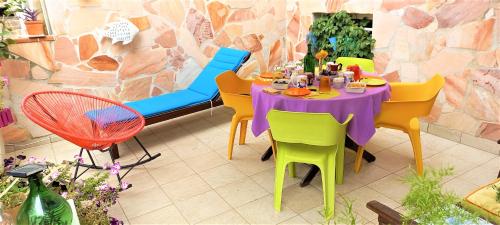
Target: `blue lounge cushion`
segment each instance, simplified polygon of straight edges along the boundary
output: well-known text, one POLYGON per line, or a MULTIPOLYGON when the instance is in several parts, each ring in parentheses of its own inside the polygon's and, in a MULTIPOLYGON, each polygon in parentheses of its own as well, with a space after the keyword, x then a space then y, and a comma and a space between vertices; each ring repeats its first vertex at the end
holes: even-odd
POLYGON ((235 49, 227 48, 220 48, 219 50, 210 62, 206 66, 200 74, 192 83, 187 89, 209 96, 211 98, 215 97, 218 93, 218 88, 215 81, 215 77, 224 72, 230 70, 237 72, 241 65, 246 61, 249 56, 250 52, 235 49))
POLYGON ((208 96, 186 89, 184 90, 180 90, 175 92, 157 96, 137 101, 126 103, 125 104, 141 113, 145 117, 150 117, 160 113, 182 108, 194 105, 211 100, 208 96))
POLYGON ((119 122, 124 122, 136 119, 138 116, 129 110, 119 106, 111 106, 113 107, 109 107, 102 109, 94 110, 86 112, 85 115, 91 120, 97 123, 98 127, 105 128, 109 125, 119 122))
POLYGON ((250 56, 250 52, 246 51, 228 48, 220 48, 211 61, 206 66, 203 70, 187 89, 174 92, 141 100, 127 103, 125 104, 141 113, 145 117, 150 117, 173 110, 191 106, 212 100, 218 93, 218 88, 214 78, 223 72, 230 70, 237 72, 240 67, 250 56))

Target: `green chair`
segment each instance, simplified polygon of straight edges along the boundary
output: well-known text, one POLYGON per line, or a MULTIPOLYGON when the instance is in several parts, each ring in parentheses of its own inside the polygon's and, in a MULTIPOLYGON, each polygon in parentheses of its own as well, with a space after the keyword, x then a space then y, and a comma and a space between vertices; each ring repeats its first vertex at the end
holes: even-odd
POLYGON ((336 64, 340 63, 343 65, 341 69, 345 71, 349 65, 351 65, 358 64, 358 65, 363 71, 372 73, 375 72, 375 68, 373 60, 369 59, 362 58, 348 57, 338 57, 336 60, 336 64))
POLYGON ((302 163, 313 164, 319 167, 321 172, 322 178, 325 209, 325 215, 328 220, 333 216, 335 196, 335 179, 338 183, 341 175, 337 173, 343 171, 343 156, 346 131, 346 127, 353 115, 349 114, 348 118, 341 125, 331 114, 325 113, 305 113, 271 110, 267 116, 269 122, 272 135, 277 147, 276 152, 276 160, 275 183, 274 206, 275 210, 279 212, 281 208, 281 204, 282 190, 284 178, 285 168, 288 165, 290 176, 295 177, 294 162, 302 163), (337 153, 339 153, 339 157, 337 159, 337 153))

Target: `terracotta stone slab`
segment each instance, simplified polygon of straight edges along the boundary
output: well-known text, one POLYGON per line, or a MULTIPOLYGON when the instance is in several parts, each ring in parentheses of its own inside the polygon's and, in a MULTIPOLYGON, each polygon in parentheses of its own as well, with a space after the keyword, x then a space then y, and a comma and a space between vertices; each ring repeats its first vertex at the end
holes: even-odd
POLYGON ((1 61, 0 74, 0 75, 5 76, 7 76, 11 78, 29 78, 30 72, 30 62, 26 60, 7 59, 1 61))
POLYGON ((29 131, 27 129, 17 125, 13 124, 6 127, 1 128, 0 130, 3 137, 5 143, 16 143, 25 141, 29 140, 31 136, 29 131))
POLYGON ((495 22, 495 18, 491 18, 483 21, 474 22, 466 24, 460 27, 455 28, 453 31, 448 33, 447 44, 448 47, 468 48, 469 49, 482 50, 482 51, 490 49, 493 43, 493 29, 495 22))
POLYGON ((54 84, 62 84, 80 86, 95 86, 104 87, 102 86, 110 87, 114 87, 118 82, 114 73, 102 73, 82 71, 71 68, 72 67, 63 66, 60 71, 58 71, 52 75, 48 82, 54 84))
POLYGON ((161 71, 156 77, 154 81, 154 83, 156 86, 171 92, 173 91, 175 82, 175 73, 174 71, 166 70, 165 71, 161 71))
POLYGON ((119 65, 119 63, 114 59, 106 55, 102 55, 94 57, 87 62, 87 64, 91 67, 100 71, 114 71, 118 69, 119 65))
POLYGON ((223 26, 224 28, 225 21, 229 14, 229 8, 225 5, 218 1, 211 1, 207 6, 207 10, 210 17, 214 32, 216 32, 220 31, 223 26))
POLYGON ((86 60, 93 56, 92 55, 98 51, 98 45, 96 40, 92 34, 88 34, 86 35, 80 36, 78 43, 79 43, 79 48, 80 60, 86 60))
POLYGON ((410 7, 406 8, 405 12, 402 18, 404 23, 407 25, 416 29, 419 29, 427 27, 428 25, 434 21, 434 17, 423 11, 413 7, 410 7))
POLYGON ((497 142, 500 136, 500 124, 496 123, 493 123, 483 122, 479 130, 480 130, 480 137, 486 138, 497 142))
POLYGON ((170 30, 172 29, 165 31, 159 36, 155 39, 155 43, 157 43, 163 47, 164 48, 172 48, 176 46, 177 46, 177 42, 174 30, 170 30))
POLYGON ((123 63, 121 68, 119 72, 119 78, 124 79, 131 78, 139 75, 140 74, 152 74, 157 72, 165 68, 167 61, 166 50, 157 48, 159 49, 148 50, 146 49, 135 52, 130 52, 125 55, 123 63))
POLYGON ((119 96, 122 100, 129 101, 134 101, 150 97, 150 90, 152 82, 152 78, 150 77, 143 77, 145 78, 141 78, 132 80, 128 80, 124 82, 122 91, 121 91, 119 96))
POLYGON ((269 59, 268 68, 271 69, 275 66, 280 64, 282 59, 282 47, 281 40, 276 40, 272 46, 271 46, 269 54, 269 59))
POLYGON ((149 29, 151 26, 149 20, 150 19, 146 16, 141 16, 143 17, 137 17, 129 18, 128 20, 130 21, 141 31, 149 29))
POLYGON ((157 1, 158 7, 159 14, 164 17, 175 23, 177 27, 180 27, 184 20, 185 16, 185 10, 181 0, 169 0, 167 1, 163 0, 161 1, 157 1))
POLYGON ((65 37, 58 37, 55 42, 55 47, 54 45, 55 53, 55 58, 56 60, 64 63, 64 64, 73 65, 80 63, 79 62, 75 48, 72 41, 69 38, 65 37))
POLYGON ((194 9, 190 9, 188 15, 186 19, 186 25, 187 29, 191 32, 197 41, 198 45, 209 39, 213 39, 213 35, 210 21, 203 16, 204 15, 194 9))
POLYGON ((240 22, 244 21, 253 20, 257 18, 251 9, 239 9, 235 11, 234 11, 228 19, 228 22, 240 22))
POLYGON ((455 2, 443 5, 438 11, 435 15, 438 22, 439 28, 444 28, 453 27, 460 23, 464 23, 472 21, 481 18, 488 8, 490 0, 456 0, 455 2))
POLYGON ((422 4, 426 2, 426 0, 383 0, 382 5, 381 7, 386 10, 391 11, 389 10, 394 10, 402 8, 409 5, 413 5, 422 4))

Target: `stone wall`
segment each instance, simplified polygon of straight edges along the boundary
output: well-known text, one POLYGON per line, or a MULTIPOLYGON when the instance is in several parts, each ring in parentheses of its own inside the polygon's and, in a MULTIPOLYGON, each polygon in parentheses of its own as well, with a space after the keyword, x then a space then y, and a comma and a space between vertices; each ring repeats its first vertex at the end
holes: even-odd
MULTIPOLYGON (((48 10, 57 39, 54 45, 56 65, 60 70, 52 74, 36 67, 31 69, 31 76, 14 78, 11 97, 15 103, 24 94, 39 88, 59 88, 85 92, 121 101, 130 101, 169 92, 187 86, 220 46, 236 47, 252 51, 252 58, 241 71, 241 77, 266 70, 285 60, 299 60, 307 53, 306 35, 313 20, 313 12, 334 12, 341 10, 358 13, 372 13, 374 21, 373 35, 376 40, 375 56, 376 70, 392 81, 403 81, 408 82, 425 81, 438 72, 446 77, 446 84, 424 126, 424 130, 451 139, 498 153, 498 146, 492 140, 500 138, 500 100, 499 95, 500 59, 500 4, 495 0, 275 0, 155 0, 151 1, 129 0, 124 1, 114 0, 52 0, 48 10), (140 26, 141 32, 129 46, 111 45, 109 40, 98 40, 97 30, 116 18, 128 18, 140 26)), ((32 128, 29 122, 22 122, 21 128, 29 127, 32 136, 44 136, 43 131, 32 128)))

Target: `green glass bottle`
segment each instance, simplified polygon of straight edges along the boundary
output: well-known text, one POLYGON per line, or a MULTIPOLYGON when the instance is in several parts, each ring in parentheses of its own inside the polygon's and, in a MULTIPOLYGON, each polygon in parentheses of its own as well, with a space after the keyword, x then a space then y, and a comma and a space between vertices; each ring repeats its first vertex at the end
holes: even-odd
POLYGON ((314 72, 316 61, 315 57, 313 55, 312 50, 313 52, 311 44, 308 44, 308 51, 305 57, 304 58, 304 72, 310 72, 314 74, 314 72))
POLYGON ((26 200, 22 205, 18 213, 16 220, 18 225, 71 225, 73 217, 71 208, 68 202, 61 196, 55 193, 49 189, 43 184, 41 172, 45 168, 43 165, 42 169, 36 167, 41 165, 30 164, 20 167, 22 171, 23 168, 25 173, 9 174, 18 177, 28 177, 30 190, 26 200))

